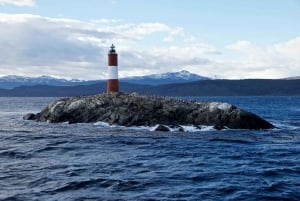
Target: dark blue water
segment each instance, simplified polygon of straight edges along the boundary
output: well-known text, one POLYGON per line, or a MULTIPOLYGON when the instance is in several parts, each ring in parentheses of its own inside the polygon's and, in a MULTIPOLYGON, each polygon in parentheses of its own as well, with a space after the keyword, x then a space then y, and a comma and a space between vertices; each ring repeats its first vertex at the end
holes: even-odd
POLYGON ((211 98, 196 98, 202 100, 229 102, 256 113, 280 127, 279 129, 260 131, 239 130, 207 131, 188 133, 166 133, 127 129, 102 127, 94 124, 81 124, 69 125, 64 123, 58 124, 39 123, 22 120, 22 116, 28 112, 38 112, 50 102, 54 100, 53 98, 0 98, 0 200, 102 200, 300 200, 300 97, 215 97, 211 98))

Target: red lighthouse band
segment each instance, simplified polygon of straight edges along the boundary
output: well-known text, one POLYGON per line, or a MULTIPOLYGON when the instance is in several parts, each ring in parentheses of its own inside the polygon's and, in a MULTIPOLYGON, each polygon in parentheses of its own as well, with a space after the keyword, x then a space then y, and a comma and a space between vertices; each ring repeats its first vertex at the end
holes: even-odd
POLYGON ((107 89, 107 93, 114 92, 119 92, 119 88, 118 73, 118 54, 116 53, 115 46, 112 44, 108 53, 108 74, 107 89))

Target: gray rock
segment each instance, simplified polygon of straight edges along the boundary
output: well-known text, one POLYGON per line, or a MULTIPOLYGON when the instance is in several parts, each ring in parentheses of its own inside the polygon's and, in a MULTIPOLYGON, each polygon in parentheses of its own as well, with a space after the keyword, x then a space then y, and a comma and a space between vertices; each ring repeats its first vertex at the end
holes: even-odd
POLYGON ((168 132, 170 131, 169 127, 168 127, 164 125, 160 125, 162 124, 158 125, 155 129, 155 131, 159 131, 168 132))
POLYGON ((55 101, 39 113, 35 115, 31 114, 24 116, 24 119, 30 119, 40 121, 46 121, 52 123, 62 122, 77 123, 84 123, 101 121, 124 126, 153 126, 158 124, 165 125, 206 125, 213 126, 218 129, 228 128, 235 129, 267 129, 274 128, 273 125, 254 114, 238 108, 227 103, 185 101, 173 98, 147 96, 139 95, 135 93, 128 94, 122 93, 105 93, 91 96, 67 98, 55 101))
POLYGON ((36 120, 36 115, 32 113, 30 113, 26 114, 23 118, 25 120, 36 120))

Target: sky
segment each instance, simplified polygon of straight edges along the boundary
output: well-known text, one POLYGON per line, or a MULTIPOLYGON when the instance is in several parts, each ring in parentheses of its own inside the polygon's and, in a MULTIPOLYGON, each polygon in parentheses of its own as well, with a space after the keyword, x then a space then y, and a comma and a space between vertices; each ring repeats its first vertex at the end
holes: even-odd
POLYGON ((204 76, 223 79, 268 78, 273 79, 300 75, 300 0, 167 0, 0 0, 0 76, 13 75, 36 77, 43 75, 69 79, 105 79, 107 75, 107 53, 111 44, 114 44, 119 55, 119 77, 137 76, 185 70, 204 76))

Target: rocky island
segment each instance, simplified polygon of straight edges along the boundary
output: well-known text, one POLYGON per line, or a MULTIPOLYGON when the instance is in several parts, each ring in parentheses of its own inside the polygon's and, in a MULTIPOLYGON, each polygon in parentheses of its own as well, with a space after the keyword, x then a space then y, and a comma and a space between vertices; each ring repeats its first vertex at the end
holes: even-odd
POLYGON ((158 125, 157 130, 167 131, 168 127, 184 125, 188 125, 199 126, 203 125, 212 126, 217 129, 222 129, 226 128, 235 129, 270 129, 275 127, 272 124, 254 114, 238 108, 228 103, 206 102, 189 101, 172 98, 149 96, 139 95, 135 93, 128 94, 119 92, 114 93, 104 93, 92 96, 86 96, 65 98, 55 101, 39 113, 35 114, 30 113, 23 117, 27 120, 33 120, 52 123, 64 122, 73 123, 106 122, 112 124, 127 126, 151 126, 158 125))

